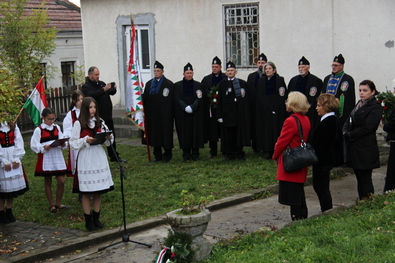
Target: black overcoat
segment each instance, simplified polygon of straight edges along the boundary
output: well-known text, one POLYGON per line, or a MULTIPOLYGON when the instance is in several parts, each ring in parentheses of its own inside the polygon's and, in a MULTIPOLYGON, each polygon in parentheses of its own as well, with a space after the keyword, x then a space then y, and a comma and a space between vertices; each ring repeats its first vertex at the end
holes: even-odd
POLYGON ((174 112, 173 102, 174 90, 174 86, 173 82, 164 77, 158 93, 154 94, 150 94, 151 85, 153 80, 147 81, 142 97, 144 106, 145 124, 148 134, 149 145, 153 147, 162 147, 165 149, 169 149, 173 148, 174 112))
POLYGON ((318 165, 330 165, 337 166, 343 164, 343 138, 342 131, 338 117, 336 115, 332 115, 327 117, 323 120, 319 122, 317 126, 313 132, 310 142, 316 153, 318 157, 319 161, 318 165))
POLYGON ((290 115, 286 111, 285 103, 288 93, 285 82, 283 77, 276 74, 274 76, 276 83, 275 92, 271 94, 267 91, 266 86, 267 77, 263 76, 259 81, 254 93, 254 106, 255 106, 253 115, 255 118, 255 124, 256 144, 257 150, 262 150, 266 152, 274 152, 274 146, 280 134, 284 120, 290 115))
MULTIPOLYGON (((213 86, 220 84, 218 83, 213 83, 213 72, 203 78, 201 82, 202 90, 206 93, 206 97, 204 101, 206 110, 205 117, 205 142, 210 141, 214 142, 219 140, 221 132, 220 129, 220 125, 217 121, 218 119, 217 108, 212 105, 207 96, 210 92, 213 86)), ((222 81, 227 78, 225 74, 221 72, 217 79, 222 81)))
POLYGON ((249 97, 251 96, 250 91, 245 80, 238 79, 240 84, 241 92, 241 97, 236 97, 232 82, 226 79, 219 83, 218 101, 218 105, 217 109, 218 117, 223 119, 223 127, 237 127, 237 145, 242 146, 251 146, 250 117, 250 108, 249 97))
MULTIPOLYGON (((317 113, 316 109, 317 101, 318 96, 321 94, 322 84, 322 80, 316 76, 310 73, 304 77, 308 78, 307 79, 307 81, 305 89, 303 93, 307 98, 310 105, 311 105, 307 113, 306 114, 309 118, 312 127, 311 131, 315 130, 314 129, 318 124, 320 120, 320 118, 317 113)), ((290 92, 296 90, 298 78, 301 78, 301 76, 297 75, 290 80, 288 87, 288 92, 290 92)))
POLYGON ((343 133, 346 133, 345 138, 347 142, 347 155, 348 165, 354 169, 367 170, 378 168, 380 167, 379 155, 379 151, 376 136, 376 131, 382 117, 382 108, 375 98, 370 100, 363 106, 354 112, 354 111, 350 114, 349 119, 343 126, 343 133))
POLYGON ((185 94, 184 89, 183 80, 175 83, 174 88, 174 98, 175 124, 177 132, 179 144, 181 149, 200 148, 204 148, 204 118, 205 116, 204 99, 207 95, 202 90, 201 84, 197 81, 193 81, 193 94, 185 94), (190 114, 185 112, 185 107, 189 105, 192 107, 194 113, 190 114))

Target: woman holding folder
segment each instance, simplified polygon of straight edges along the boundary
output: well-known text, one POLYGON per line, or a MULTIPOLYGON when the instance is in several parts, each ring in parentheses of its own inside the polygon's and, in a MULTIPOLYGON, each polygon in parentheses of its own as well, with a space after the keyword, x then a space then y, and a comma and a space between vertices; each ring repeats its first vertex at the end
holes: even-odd
MULTIPOLYGON (((114 185, 106 153, 101 145, 96 142, 100 141, 99 135, 106 131, 107 128, 99 116, 95 99, 91 97, 85 97, 82 102, 79 119, 74 124, 71 135, 70 144, 73 149, 80 151, 77 160, 77 166, 74 180, 73 193, 82 193, 82 202, 85 219, 85 225, 88 230, 92 231, 104 228, 104 226, 99 220, 100 214, 101 194, 114 190, 114 185), (92 197, 92 213, 91 210, 91 195, 92 197)), ((111 145, 108 136, 104 142, 106 146, 111 145)))

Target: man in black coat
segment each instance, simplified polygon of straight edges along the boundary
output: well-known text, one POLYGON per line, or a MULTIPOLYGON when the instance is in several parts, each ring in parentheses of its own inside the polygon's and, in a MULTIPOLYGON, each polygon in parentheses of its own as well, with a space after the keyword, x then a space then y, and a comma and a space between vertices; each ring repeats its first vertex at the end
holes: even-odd
MULTIPOLYGON (((263 53, 261 53, 258 58, 257 63, 257 67, 258 67, 257 71, 253 72, 248 75, 247 82, 248 86, 252 93, 253 92, 254 92, 260 79, 264 74, 264 72, 263 68, 267 61, 267 56, 263 53)), ((251 130, 252 134, 251 133, 252 144, 252 148, 254 152, 259 152, 256 145, 255 124, 254 110, 253 112, 252 110, 251 126, 251 130)), ((250 96, 251 100, 251 109, 254 109, 254 103, 253 96, 250 96)))
POLYGON ((82 87, 82 91, 85 97, 93 97, 97 103, 99 116, 103 119, 105 123, 109 130, 111 130, 114 137, 114 140, 112 146, 107 147, 108 154, 112 163, 118 160, 122 162, 126 162, 126 160, 119 158, 119 154, 116 150, 115 132, 114 125, 112 117, 112 111, 113 107, 112 102, 110 96, 114 95, 117 91, 117 87, 115 83, 105 83, 99 80, 100 72, 98 68, 93 66, 88 69, 88 77, 86 77, 86 81, 82 87))
POLYGON ((144 105, 145 121, 145 125, 147 136, 146 140, 154 149, 154 162, 169 162, 172 157, 173 139, 174 107, 173 108, 174 84, 164 76, 164 67, 160 62, 156 61, 154 65, 154 78, 147 82, 142 97, 144 105), (161 151, 163 147, 164 152, 161 151))
MULTIPOLYGON (((201 82, 202 89, 207 95, 211 93, 211 98, 207 97, 204 101, 206 110, 205 127, 205 141, 209 142, 210 153, 209 158, 217 156, 217 146, 219 138, 221 138, 222 124, 217 122, 217 108, 215 94, 218 89, 218 85, 222 80, 226 79, 226 75, 222 71, 222 62, 217 56, 212 59, 212 73, 204 77, 201 82)), ((225 153, 222 141, 221 142, 221 149, 222 153, 225 153)))
POLYGON ((345 60, 341 53, 335 57, 332 63, 332 73, 324 78, 322 89, 322 93, 328 93, 333 95, 340 100, 340 106, 338 114, 340 121, 341 126, 343 126, 350 114, 355 105, 355 83, 353 78, 349 75, 344 72, 344 68, 345 60))
POLYGON ((226 71, 227 79, 222 81, 219 84, 218 101, 218 122, 223 123, 224 131, 224 142, 227 152, 227 158, 224 160, 233 160, 236 158, 241 160, 245 160, 243 149, 243 146, 250 146, 251 142, 250 119, 250 106, 249 99, 250 93, 247 84, 244 80, 238 79, 235 77, 237 73, 235 64, 231 62, 228 62, 226 71))
POLYGON ((184 68, 183 78, 184 79, 174 84, 174 101, 175 123, 180 147, 183 151, 183 161, 194 160, 199 160, 199 148, 204 148, 204 125, 205 109, 204 101, 206 94, 202 92, 201 84, 198 82, 193 80, 193 67, 189 62, 184 68))
POLYGON ((320 119, 318 115, 316 110, 317 100, 318 96, 321 94, 322 84, 322 80, 314 75, 310 73, 310 62, 303 56, 298 63, 298 68, 299 74, 291 79, 288 86, 288 92, 294 91, 298 91, 302 93, 307 97, 308 101, 311 106, 306 114, 309 118, 311 125, 311 130, 310 134, 318 124, 320 119))

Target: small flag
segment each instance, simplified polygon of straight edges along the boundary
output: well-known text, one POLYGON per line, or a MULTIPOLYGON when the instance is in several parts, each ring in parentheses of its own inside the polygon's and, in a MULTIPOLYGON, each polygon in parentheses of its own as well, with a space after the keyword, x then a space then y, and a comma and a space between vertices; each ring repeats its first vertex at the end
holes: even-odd
POLYGON ((44 108, 48 107, 48 106, 44 89, 43 82, 43 78, 41 78, 27 100, 23 106, 23 108, 27 111, 30 116, 31 120, 34 122, 35 126, 39 126, 41 123, 41 113, 44 108))

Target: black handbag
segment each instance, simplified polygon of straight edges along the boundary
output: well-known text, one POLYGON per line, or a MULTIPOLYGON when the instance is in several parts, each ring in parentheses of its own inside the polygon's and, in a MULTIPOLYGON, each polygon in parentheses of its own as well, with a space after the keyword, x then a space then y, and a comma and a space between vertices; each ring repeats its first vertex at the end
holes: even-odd
POLYGON ((296 120, 298 128, 301 141, 301 146, 290 149, 289 145, 283 153, 283 160, 284 170, 287 172, 292 172, 298 170, 302 168, 307 167, 318 162, 318 158, 312 146, 304 141, 303 137, 303 133, 300 121, 296 116, 292 116, 296 120))

